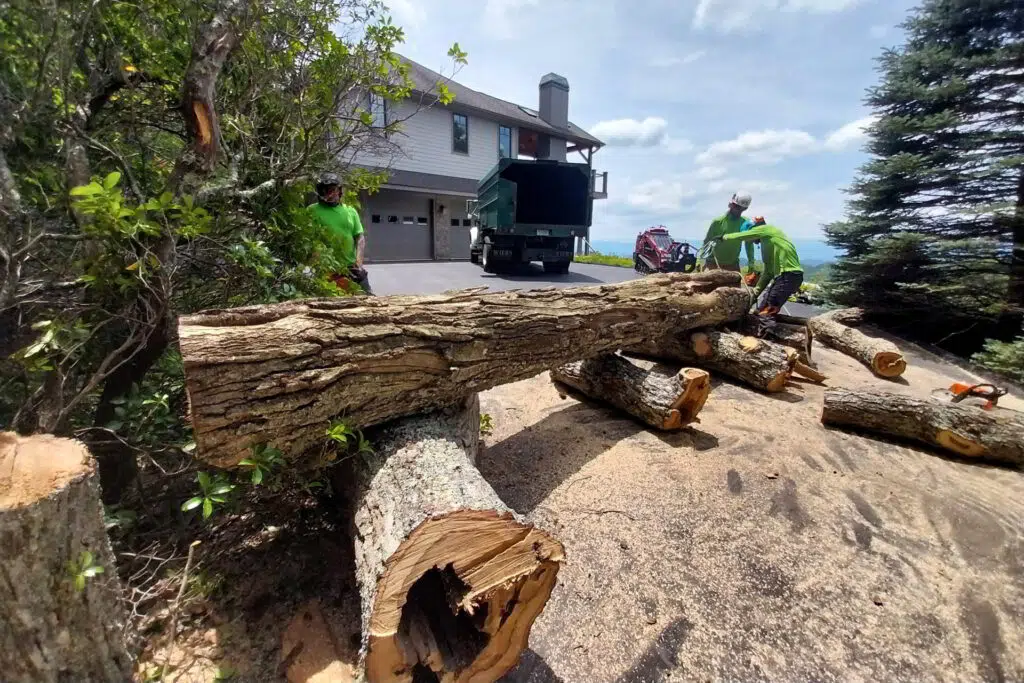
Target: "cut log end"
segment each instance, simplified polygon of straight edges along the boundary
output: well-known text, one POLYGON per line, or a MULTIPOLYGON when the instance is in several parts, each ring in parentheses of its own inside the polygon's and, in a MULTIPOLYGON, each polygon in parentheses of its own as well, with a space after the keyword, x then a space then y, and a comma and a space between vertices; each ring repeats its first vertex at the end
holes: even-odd
POLYGON ((710 374, 706 371, 694 368, 682 368, 676 377, 680 387, 678 398, 673 403, 668 417, 663 428, 668 431, 681 429, 689 424, 699 422, 698 414, 705 405, 711 390, 710 374))
POLYGON ((29 506, 68 486, 73 481, 92 475, 96 466, 82 443, 47 435, 38 435, 31 438, 23 438, 9 432, 0 432, 0 511, 29 506))
POLYGON ((901 353, 887 351, 883 351, 875 354, 871 362, 872 371, 879 376, 887 378, 893 378, 901 376, 905 371, 907 366, 906 362, 901 353))
POLYGON ((699 332, 691 335, 691 343, 694 354, 699 358, 705 359, 714 355, 714 349, 711 340, 707 334, 699 332))
POLYGON ((938 430, 935 436, 935 442, 940 446, 950 451, 965 457, 977 458, 985 456, 987 451, 985 446, 949 430, 938 430))
POLYGON ((377 596, 371 616, 366 667, 369 680, 409 681, 434 679, 445 681, 495 680, 512 668, 525 648, 532 625, 550 595, 564 551, 560 543, 542 531, 515 520, 510 514, 476 510, 461 510, 422 523, 391 556, 377 586, 377 596))

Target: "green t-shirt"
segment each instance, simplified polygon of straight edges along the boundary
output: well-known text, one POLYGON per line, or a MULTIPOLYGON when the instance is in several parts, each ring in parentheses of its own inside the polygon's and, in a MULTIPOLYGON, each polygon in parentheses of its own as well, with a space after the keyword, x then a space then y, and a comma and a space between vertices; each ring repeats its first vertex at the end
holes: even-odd
POLYGON ((795 247, 786 235, 779 229, 770 225, 762 225, 751 229, 745 232, 728 235, 722 239, 737 244, 742 241, 752 245, 752 240, 761 240, 761 250, 764 267, 755 289, 758 294, 765 289, 772 279, 784 272, 802 272, 802 267, 795 247))
MULTIPOLYGON (((704 241, 705 243, 713 239, 722 239, 726 234, 738 233, 746 219, 742 216, 734 217, 728 213, 712 221, 704 241)), ((714 250, 709 265, 715 265, 715 261, 722 266, 739 266, 740 243, 735 243, 719 241, 714 250)), ((755 250, 753 244, 748 242, 745 246, 748 267, 753 267, 755 250)))
POLYGON ((324 228, 324 242, 331 248, 334 259, 344 266, 350 266, 356 264, 356 254, 355 241, 358 236, 364 234, 364 230, 358 212, 352 207, 341 204, 331 207, 318 202, 306 207, 324 228))

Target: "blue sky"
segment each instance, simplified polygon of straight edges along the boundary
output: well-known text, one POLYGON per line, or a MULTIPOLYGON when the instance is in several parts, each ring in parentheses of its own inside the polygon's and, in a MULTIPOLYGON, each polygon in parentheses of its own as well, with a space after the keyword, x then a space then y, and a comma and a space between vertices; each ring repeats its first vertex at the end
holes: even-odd
POLYGON ((864 90, 877 82, 874 60, 884 47, 901 43, 899 25, 915 2, 900 0, 485 0, 476 4, 453 0, 384 0, 408 37, 400 52, 432 68, 451 74, 446 49, 455 40, 469 53, 469 63, 455 77, 465 85, 520 104, 536 107, 538 79, 553 70, 570 82, 570 118, 609 144, 595 155, 595 168, 609 171, 609 199, 596 202, 592 239, 632 241, 637 232, 653 224, 665 224, 680 237, 701 237, 711 219, 723 212, 731 192, 742 188, 754 195, 750 215, 762 215, 800 240, 821 238, 820 224, 842 217, 846 188, 864 158, 862 129, 871 112, 863 105, 864 90))

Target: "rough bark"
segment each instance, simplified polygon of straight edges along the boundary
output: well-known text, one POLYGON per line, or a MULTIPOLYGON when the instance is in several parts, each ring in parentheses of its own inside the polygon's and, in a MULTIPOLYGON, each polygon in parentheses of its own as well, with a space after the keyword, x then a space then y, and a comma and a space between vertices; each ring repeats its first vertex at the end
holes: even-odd
POLYGON ((104 526, 95 466, 84 446, 77 442, 50 436, 19 437, 11 432, 0 432, 0 667, 0 678, 11 683, 51 683, 76 681, 123 683, 130 680, 131 662, 124 636, 125 617, 114 559, 104 526), (69 563, 81 562, 83 550, 89 552, 104 572, 87 579, 83 590, 76 589, 69 563))
POLYGON ((472 393, 533 376, 572 361, 634 345, 663 334, 666 329, 685 330, 739 319, 749 305, 749 296, 738 287, 738 274, 720 272, 696 274, 665 274, 614 285, 592 287, 500 292, 466 292, 420 297, 363 297, 311 300, 210 312, 181 319, 179 333, 198 455, 204 460, 226 467, 235 465, 255 443, 272 443, 293 458, 321 441, 329 420, 341 415, 349 426, 363 427, 453 404, 472 393))
POLYGON ((358 459, 355 465, 356 506, 354 516, 356 569, 362 600, 364 662, 368 681, 404 682, 416 680, 467 681, 495 681, 515 665, 527 642, 532 623, 542 610, 552 589, 565 552, 558 541, 519 519, 499 498, 474 465, 479 435, 479 405, 475 395, 450 412, 407 418, 390 424, 371 437, 377 452, 358 459))
MULTIPOLYGON (((795 349, 799 353, 798 360, 805 365, 813 367, 812 358, 813 335, 805 324, 789 324, 777 322, 773 328, 764 332, 764 338, 775 343, 795 349)), ((742 328, 745 333, 756 336, 760 330, 758 323, 758 316, 749 315, 744 318, 742 328)))
POLYGON ((819 341, 860 361, 869 367, 878 377, 893 378, 901 376, 906 368, 906 361, 897 346, 888 340, 869 336, 848 325, 859 322, 860 312, 855 309, 844 309, 823 314, 810 319, 807 323, 808 327, 819 341))
POLYGON ((564 365, 551 371, 551 379, 558 385, 564 385, 588 397, 609 403, 655 428, 668 431, 679 430, 691 423, 699 421, 697 415, 705 403, 710 392, 710 379, 707 371, 691 368, 685 368, 676 372, 657 366, 649 370, 638 367, 626 358, 613 354, 603 354, 593 358, 564 365))
POLYGON ((946 403, 933 399, 924 399, 893 393, 831 389, 825 392, 822 422, 828 425, 848 427, 879 433, 936 447, 963 457, 977 458, 1024 466, 1024 415, 1006 410, 988 411, 975 407, 946 403))
POLYGON ((684 364, 693 364, 739 380, 754 388, 771 393, 783 391, 791 373, 794 360, 789 357, 784 347, 765 340, 733 333, 708 329, 696 332, 657 337, 629 347, 628 353, 684 364))

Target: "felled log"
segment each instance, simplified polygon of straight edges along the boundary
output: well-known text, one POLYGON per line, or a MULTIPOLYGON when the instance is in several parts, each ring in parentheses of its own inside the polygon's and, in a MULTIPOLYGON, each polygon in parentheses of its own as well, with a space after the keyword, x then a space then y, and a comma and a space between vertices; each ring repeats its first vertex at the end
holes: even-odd
POLYGON ((559 542, 544 532, 525 523, 504 504, 473 464, 479 437, 479 405, 475 395, 457 410, 395 421, 370 437, 377 451, 356 456, 355 535, 356 572, 362 600, 364 662, 368 681, 409 682, 415 680, 468 681, 495 681, 514 666, 526 645, 532 624, 547 602, 565 552, 559 542))
POLYGON ((828 377, 814 368, 800 361, 800 353, 796 350, 790 347, 786 347, 785 351, 790 359, 793 363, 793 373, 800 376, 818 383, 822 383, 826 381, 828 377))
POLYGON ((917 442, 942 449, 963 457, 987 459, 1020 466, 1024 465, 1024 418, 1011 411, 990 412, 979 408, 884 392, 829 389, 824 393, 824 405, 821 419, 824 424, 865 430, 917 442))
POLYGON ((709 329, 696 332, 666 335, 662 335, 629 347, 627 353, 689 365, 696 365, 739 380, 759 390, 771 393, 783 391, 794 365, 783 346, 755 337, 709 329))
POLYGON ((897 346, 888 340, 869 336, 849 326, 859 321, 860 314, 857 309, 841 309, 810 318, 807 325, 817 339, 823 343, 860 361, 869 367, 878 377, 893 378, 901 376, 906 368, 906 361, 897 346))
POLYGON ((614 354, 603 354, 593 358, 564 365, 550 372, 554 383, 565 385, 590 398, 606 402, 660 430, 673 431, 681 429, 690 423, 699 421, 697 415, 705 403, 710 392, 710 377, 706 371, 687 367, 677 372, 658 367, 646 370, 637 366, 627 359, 614 354))
POLYGON ((255 444, 270 443, 292 457, 321 442, 329 420, 341 415, 350 427, 364 427, 458 402, 467 395, 498 385, 525 379, 569 362, 641 342, 669 329, 684 330, 739 319, 749 306, 749 295, 737 286, 740 276, 729 271, 697 274, 664 274, 619 284, 593 287, 481 293, 477 291, 434 296, 358 297, 299 301, 205 313, 181 319, 179 331, 198 457, 223 467, 234 466, 255 444))
POLYGON ((9 432, 0 432, 0 633, 0 679, 13 683, 50 683, 80 681, 121 683, 131 679, 131 662, 124 635, 125 614, 113 554, 105 531, 95 463, 80 442, 48 436, 21 437, 9 432))
POLYGON ((806 325, 786 324, 777 321, 769 330, 762 330, 758 324, 758 315, 746 315, 742 322, 742 329, 746 334, 756 336, 762 331, 765 338, 775 343, 795 349, 799 354, 798 360, 805 365, 812 366, 812 356, 813 334, 806 325))

